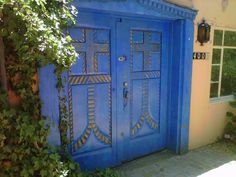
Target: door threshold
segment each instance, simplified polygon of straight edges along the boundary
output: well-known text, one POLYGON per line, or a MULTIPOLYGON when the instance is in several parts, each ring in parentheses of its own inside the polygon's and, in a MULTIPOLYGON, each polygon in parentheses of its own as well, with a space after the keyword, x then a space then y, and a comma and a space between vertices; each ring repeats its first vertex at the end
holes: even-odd
POLYGON ((129 169, 133 167, 137 168, 138 167, 144 167, 162 160, 167 159, 171 157, 175 156, 177 155, 173 152, 166 149, 163 149, 163 150, 156 152, 154 152, 150 154, 139 157, 132 160, 127 161, 123 161, 121 164, 114 168, 116 170, 129 168, 129 169))

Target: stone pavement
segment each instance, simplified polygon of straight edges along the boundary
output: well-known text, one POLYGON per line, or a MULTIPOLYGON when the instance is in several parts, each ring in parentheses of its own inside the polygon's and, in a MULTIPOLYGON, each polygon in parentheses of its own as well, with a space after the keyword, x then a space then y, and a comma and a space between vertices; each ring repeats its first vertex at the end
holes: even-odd
POLYGON ((216 143, 211 145, 210 145, 197 149, 191 151, 186 154, 182 155, 176 155, 168 151, 164 151, 147 156, 124 164, 116 168, 120 177, 198 177, 236 177, 236 146, 228 143, 216 143))

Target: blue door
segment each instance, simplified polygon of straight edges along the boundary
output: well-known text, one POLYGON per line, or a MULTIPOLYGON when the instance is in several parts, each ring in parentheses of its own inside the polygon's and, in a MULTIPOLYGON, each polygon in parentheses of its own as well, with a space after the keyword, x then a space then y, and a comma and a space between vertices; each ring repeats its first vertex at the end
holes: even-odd
POLYGON ((166 147, 167 123, 166 107, 167 103, 167 98, 168 44, 168 23, 166 23, 144 19, 137 20, 129 19, 122 19, 117 25, 117 50, 118 60, 117 67, 118 73, 117 78, 117 87, 118 91, 117 98, 117 128, 118 145, 118 153, 121 161, 128 160, 160 150, 166 147))
POLYGON ((116 163, 116 116, 115 112, 116 96, 114 90, 116 82, 114 72, 115 64, 114 62, 115 20, 111 18, 107 18, 99 14, 87 13, 81 13, 79 15, 79 25, 75 27, 70 28, 69 31, 74 41, 74 45, 79 55, 79 56, 76 62, 71 68, 68 78, 68 98, 69 102, 70 150, 74 160, 80 163, 82 169, 89 169, 102 168, 112 166, 116 163))
POLYGON ((74 45, 79 54, 77 61, 72 67, 68 75, 68 92, 70 136, 70 150, 74 159, 79 162, 83 169, 92 169, 113 166, 124 161, 163 149, 166 144, 166 119, 167 85, 167 58, 168 26, 162 22, 152 21, 145 19, 137 20, 121 18, 116 16, 108 16, 97 13, 89 13, 81 12, 79 18, 79 25, 70 29, 70 33, 74 41, 74 45))

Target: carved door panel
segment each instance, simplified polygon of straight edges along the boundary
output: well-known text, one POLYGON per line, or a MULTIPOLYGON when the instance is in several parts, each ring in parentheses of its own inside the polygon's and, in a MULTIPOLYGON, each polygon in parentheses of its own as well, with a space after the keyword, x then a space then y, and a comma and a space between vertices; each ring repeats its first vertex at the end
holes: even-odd
POLYGON ((152 21, 141 21, 127 20, 123 19, 117 26, 118 31, 117 36, 118 55, 122 56, 126 60, 118 62, 118 67, 119 73, 117 82, 118 86, 118 107, 120 114, 118 114, 118 140, 124 143, 119 143, 119 152, 125 155, 120 156, 121 160, 127 160, 163 149, 166 145, 166 114, 165 114, 167 98, 167 56, 168 24, 152 21))
POLYGON ((168 29, 166 24, 155 21, 142 20, 138 21, 105 16, 97 13, 86 13, 80 12, 79 22, 79 26, 70 28, 69 31, 73 39, 73 43, 80 55, 68 74, 68 94, 70 151, 75 161, 79 162, 83 169, 92 169, 106 167, 116 165, 122 161, 127 160, 159 150, 165 147, 166 139, 166 121, 167 73, 167 51, 168 29))
POLYGON ((80 17, 79 26, 70 28, 69 31, 73 39, 73 43, 79 55, 76 62, 72 67, 68 75, 68 101, 69 105, 70 145, 70 151, 75 160, 79 162, 82 168, 91 169, 110 166, 115 163, 116 154, 112 130, 113 131, 117 130, 113 124, 115 116, 112 116, 113 112, 113 101, 115 101, 114 94, 112 94, 112 85, 114 82, 112 72, 112 49, 113 51, 112 39, 114 35, 114 20, 102 18, 99 14, 92 14, 80 13, 80 17))

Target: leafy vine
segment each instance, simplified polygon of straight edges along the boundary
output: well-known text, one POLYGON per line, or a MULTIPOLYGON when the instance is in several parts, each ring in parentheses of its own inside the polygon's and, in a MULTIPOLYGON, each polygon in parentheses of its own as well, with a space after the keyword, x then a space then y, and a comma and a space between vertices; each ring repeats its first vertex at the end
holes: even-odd
POLYGON ((64 88, 62 73, 69 68, 75 60, 77 56, 74 48, 71 44, 72 38, 61 29, 68 29, 69 25, 73 25, 75 22, 74 17, 77 13, 76 8, 70 5, 71 0, 0 0, 0 36, 4 44, 4 66, 6 70, 6 78, 0 77, 7 80, 7 90, 0 89, 0 165, 0 176, 81 176, 77 165, 71 162, 67 152, 67 144, 68 146, 67 133, 68 126, 67 119, 68 115, 66 107, 66 97, 63 96, 64 88), (37 87, 37 69, 48 64, 52 64, 56 66, 55 73, 58 78, 57 88, 60 96, 60 123, 59 127, 61 135, 61 139, 62 149, 51 148, 46 140, 50 130, 49 124, 47 124, 46 118, 41 115, 41 104, 37 87), (12 102, 12 94, 16 101, 12 102))

